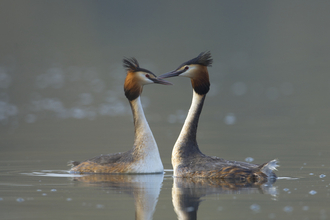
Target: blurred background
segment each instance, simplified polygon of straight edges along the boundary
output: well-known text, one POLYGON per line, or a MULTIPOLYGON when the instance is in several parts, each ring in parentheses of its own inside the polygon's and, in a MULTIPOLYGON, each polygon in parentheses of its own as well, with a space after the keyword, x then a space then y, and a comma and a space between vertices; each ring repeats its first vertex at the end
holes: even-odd
MULTIPOLYGON (((131 111, 123 91, 123 84, 126 74, 122 64, 123 57, 135 57, 142 67, 150 70, 158 75, 174 69, 184 62, 195 57, 201 52, 210 50, 214 59, 213 66, 209 69, 211 85, 200 120, 198 139, 201 150, 207 154, 235 160, 247 160, 261 163, 278 157, 282 164, 280 175, 293 175, 289 168, 299 167, 306 163, 321 163, 327 160, 329 153, 330 61, 330 1, 123 1, 19 1, 1 0, 0 7, 0 159, 7 164, 15 161, 26 169, 44 169, 65 170, 67 161, 87 159, 100 154, 119 152, 131 149, 134 135, 131 111)), ((171 169, 170 159, 172 147, 178 135, 190 105, 192 92, 190 80, 183 78, 172 78, 173 86, 150 85, 145 87, 142 96, 145 113, 155 137, 166 169, 171 169)))

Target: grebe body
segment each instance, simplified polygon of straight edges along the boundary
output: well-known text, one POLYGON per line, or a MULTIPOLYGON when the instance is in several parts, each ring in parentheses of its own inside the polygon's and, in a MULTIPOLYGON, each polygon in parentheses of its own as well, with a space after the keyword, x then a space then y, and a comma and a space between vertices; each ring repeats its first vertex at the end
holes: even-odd
POLYGON ((134 122, 135 132, 134 145, 132 149, 126 152, 103 155, 98 156, 82 162, 71 162, 72 167, 70 172, 75 173, 156 173, 163 173, 163 165, 160 157, 158 148, 152 132, 145 117, 140 98, 142 91, 144 85, 156 83, 159 84, 170 85, 171 83, 158 78, 150 71, 139 67, 137 60, 133 58, 129 59, 126 58, 123 60, 124 66, 127 70, 127 74, 124 85, 125 94, 130 104, 132 110, 134 122))
POLYGON ((188 114, 181 131, 172 151, 172 157, 171 159, 175 177, 185 177, 190 178, 194 177, 203 178, 210 178, 233 179, 252 182, 263 182, 269 179, 276 179, 276 174, 272 171, 277 169, 277 160, 273 160, 267 163, 259 165, 243 162, 225 160, 221 158, 208 156, 202 153, 200 150, 196 140, 197 128, 199 119, 203 106, 205 98, 210 86, 208 70, 207 67, 212 65, 212 60, 210 52, 200 54, 195 58, 184 63, 173 71, 159 76, 161 78, 167 78, 177 76, 189 77, 191 79, 193 90, 193 96, 191 105, 188 114))

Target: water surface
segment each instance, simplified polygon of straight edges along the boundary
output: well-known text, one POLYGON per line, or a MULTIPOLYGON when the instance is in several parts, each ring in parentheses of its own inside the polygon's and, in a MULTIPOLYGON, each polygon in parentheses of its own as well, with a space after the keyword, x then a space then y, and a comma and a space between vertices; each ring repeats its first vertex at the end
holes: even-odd
POLYGON ((329 219, 330 179, 329 169, 330 91, 330 31, 330 6, 328 2, 274 1, 253 2, 241 1, 205 1, 190 3, 174 1, 156 2, 67 1, 38 2, 34 1, 1 1, 0 6, 0 196, 0 219, 13 219, 173 219, 189 217, 203 219, 329 219), (280 162, 277 181, 271 185, 263 186, 240 187, 204 181, 178 180, 172 177, 170 157, 172 148, 181 128, 190 104, 192 94, 190 80, 183 78, 172 78, 173 86, 151 85, 144 88, 142 98, 146 116, 156 139, 164 166, 167 170, 164 175, 130 176, 77 176, 68 173, 67 162, 71 160, 81 161, 102 154, 127 151, 132 147, 134 130, 130 108, 123 91, 125 72, 121 63, 122 57, 136 57, 142 67, 151 70, 157 75, 170 71, 205 50, 210 50, 214 59, 213 66, 209 69, 211 89, 206 98, 198 130, 198 142, 203 153, 231 160, 246 161, 259 164, 277 158, 280 162))

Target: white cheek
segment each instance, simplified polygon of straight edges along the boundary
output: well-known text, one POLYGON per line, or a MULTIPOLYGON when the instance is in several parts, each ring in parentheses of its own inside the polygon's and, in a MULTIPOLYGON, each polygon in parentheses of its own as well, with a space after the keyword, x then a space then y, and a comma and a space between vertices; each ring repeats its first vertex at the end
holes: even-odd
POLYGON ((186 77, 190 77, 189 72, 190 71, 186 72, 185 72, 179 75, 179 76, 186 77))
POLYGON ((147 76, 143 75, 145 74, 139 73, 138 78, 139 76, 140 83, 143 85, 155 83, 153 81, 145 77, 147 76))
POLYGON ((140 81, 141 85, 145 85, 154 83, 154 82, 150 80, 145 78, 146 79, 143 79, 140 81))
POLYGON ((153 81, 144 76, 143 75, 142 82, 143 85, 151 84, 155 83, 153 81))
POLYGON ((180 76, 187 77, 191 78, 194 74, 196 69, 193 65, 192 67, 191 67, 185 72, 181 74, 180 75, 180 76))
POLYGON ((145 82, 145 84, 152 84, 155 83, 151 80, 150 79, 146 79, 145 82))

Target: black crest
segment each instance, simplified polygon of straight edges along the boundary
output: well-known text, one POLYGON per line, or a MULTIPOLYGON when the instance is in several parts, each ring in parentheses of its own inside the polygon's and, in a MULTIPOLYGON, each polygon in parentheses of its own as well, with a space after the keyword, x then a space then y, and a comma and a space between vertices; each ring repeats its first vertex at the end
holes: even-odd
POLYGON ((153 76, 154 74, 152 72, 146 69, 142 68, 140 68, 138 61, 133 57, 131 58, 124 58, 123 60, 123 64, 124 68, 128 71, 136 72, 140 71, 152 74, 153 76))
POLYGON ((124 58, 123 60, 123 64, 124 68, 128 71, 132 71, 135 72, 140 68, 139 65, 138 61, 134 58, 133 57, 131 58, 124 58))
POLYGON ((194 64, 197 64, 205 66, 211 66, 211 65, 213 61, 213 59, 212 59, 210 51, 206 51, 208 52, 203 52, 201 53, 196 57, 186 62, 181 65, 180 66, 178 69, 182 67, 182 66, 194 64))

